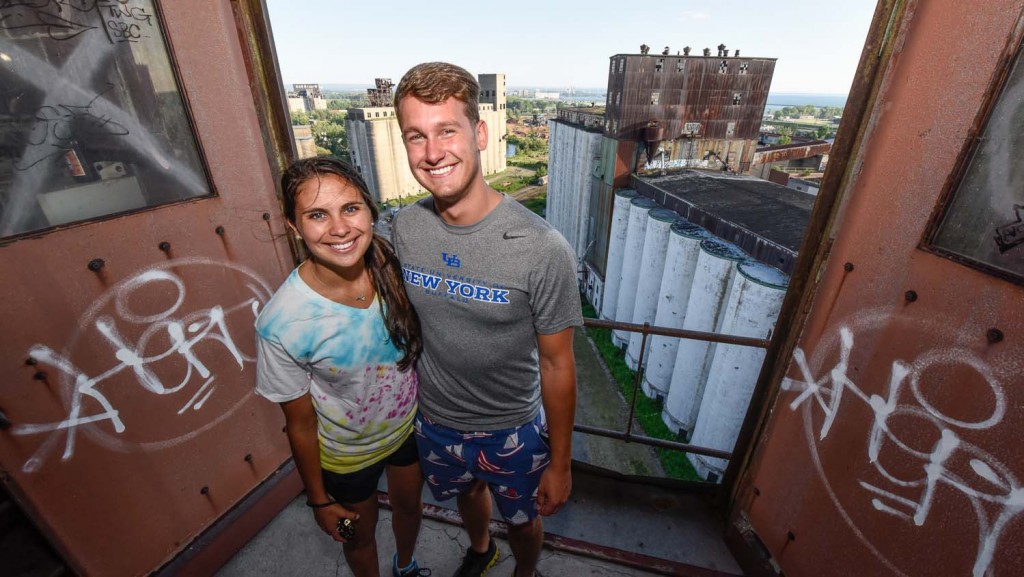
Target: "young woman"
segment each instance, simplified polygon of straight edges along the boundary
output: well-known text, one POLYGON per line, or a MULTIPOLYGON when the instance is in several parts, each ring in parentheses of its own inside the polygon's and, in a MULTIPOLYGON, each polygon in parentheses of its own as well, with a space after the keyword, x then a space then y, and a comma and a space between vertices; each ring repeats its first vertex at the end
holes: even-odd
POLYGON ((380 475, 386 472, 397 550, 392 563, 393 577, 428 575, 429 570, 419 568, 413 554, 420 524, 422 478, 412 431, 417 383, 413 365, 422 350, 419 322, 406 296, 399 264, 389 243, 373 233, 378 211, 363 180, 350 165, 336 158, 320 157, 296 161, 283 175, 284 214, 290 229, 305 242, 311 256, 291 273, 256 320, 258 352, 256 393, 280 404, 286 419, 288 440, 317 525, 342 545, 347 563, 356 577, 379 576, 375 532, 378 515, 376 491, 380 475))

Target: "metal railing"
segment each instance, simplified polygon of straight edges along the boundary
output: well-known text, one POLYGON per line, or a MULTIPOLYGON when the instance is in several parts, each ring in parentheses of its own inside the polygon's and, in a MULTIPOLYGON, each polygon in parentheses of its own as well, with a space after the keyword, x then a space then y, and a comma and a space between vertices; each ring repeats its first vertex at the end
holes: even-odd
POLYGON ((601 328, 641 333, 642 337, 630 400, 629 413, 625 431, 620 431, 580 424, 574 424, 574 431, 609 438, 688 453, 726 459, 732 459, 732 452, 675 441, 660 439, 633 433, 633 424, 637 401, 644 375, 644 361, 649 335, 654 335, 752 347, 765 348, 769 346, 770 340, 699 331, 651 326, 649 322, 642 325, 589 318, 584 318, 584 328, 601 328))

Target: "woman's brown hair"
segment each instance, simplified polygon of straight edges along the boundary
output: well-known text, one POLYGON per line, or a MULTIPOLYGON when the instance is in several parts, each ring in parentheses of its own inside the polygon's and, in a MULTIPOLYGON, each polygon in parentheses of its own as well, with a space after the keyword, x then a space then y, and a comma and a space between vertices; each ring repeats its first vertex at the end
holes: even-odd
MULTIPOLYGON (((392 343, 404 354, 397 365, 403 371, 409 369, 419 357, 422 351, 422 342, 419 319, 405 292, 401 269, 395 252, 389 242, 374 231, 371 244, 364 256, 364 262, 370 273, 374 287, 379 296, 382 315, 392 343)), ((296 161, 287 168, 282 176, 283 205, 285 218, 294 225, 295 221, 296 196, 300 187, 308 181, 322 178, 327 175, 335 175, 355 187, 371 212, 373 223, 377 222, 379 215, 378 207, 370 194, 366 183, 350 164, 336 157, 313 157, 296 161)))

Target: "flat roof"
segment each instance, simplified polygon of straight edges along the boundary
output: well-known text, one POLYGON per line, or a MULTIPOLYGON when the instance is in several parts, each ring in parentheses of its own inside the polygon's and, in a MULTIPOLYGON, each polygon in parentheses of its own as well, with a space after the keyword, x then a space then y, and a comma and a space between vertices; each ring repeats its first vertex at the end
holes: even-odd
POLYGON ((663 176, 636 176, 636 188, 642 195, 654 198, 659 203, 723 238, 742 247, 759 260, 788 272, 799 248, 816 198, 803 192, 754 177, 706 171, 687 170, 682 172, 663 176), (773 246, 780 250, 766 250, 773 246))

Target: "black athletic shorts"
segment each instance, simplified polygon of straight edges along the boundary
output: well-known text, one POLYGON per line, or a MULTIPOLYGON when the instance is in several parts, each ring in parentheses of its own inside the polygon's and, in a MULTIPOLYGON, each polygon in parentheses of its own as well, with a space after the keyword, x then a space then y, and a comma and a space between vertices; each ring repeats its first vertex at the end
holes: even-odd
POLYGON ((341 474, 322 469, 322 477, 326 491, 334 500, 344 504, 353 504, 361 502, 373 496, 378 486, 380 477, 386 466, 404 467, 418 462, 418 457, 415 439, 415 435, 410 434, 398 449, 387 457, 363 469, 351 473, 341 474))

